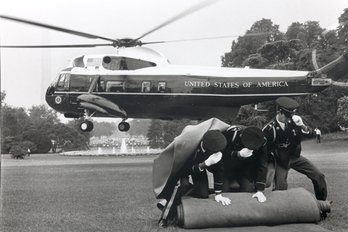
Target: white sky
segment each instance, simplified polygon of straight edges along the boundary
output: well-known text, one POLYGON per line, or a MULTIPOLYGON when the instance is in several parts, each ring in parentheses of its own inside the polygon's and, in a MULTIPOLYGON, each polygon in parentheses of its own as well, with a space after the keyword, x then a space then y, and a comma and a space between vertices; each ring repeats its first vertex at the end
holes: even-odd
MULTIPOLYGON (((0 0, 0 14, 31 20, 84 32, 112 38, 137 37, 182 11, 201 1, 198 0, 100 0, 96 1, 86 0, 0 0)), ((221 0, 216 3, 177 21, 142 39, 144 41, 169 40, 231 35, 243 35, 248 28, 255 22, 263 18, 270 19, 276 24, 280 25, 280 30, 284 32, 292 22, 319 21, 322 27, 327 28, 337 23, 338 18, 348 6, 348 0, 221 0)), ((6 102, 11 105, 27 107, 44 103, 44 96, 45 90, 61 69, 65 68, 71 58, 82 54, 105 53, 112 53, 116 48, 107 48, 61 49, 1 49, 1 89, 7 92, 6 102)), ((233 38, 228 39, 162 44, 147 46, 162 52, 173 64, 185 64, 207 66, 220 66, 223 54, 229 51, 233 38)), ((103 40, 94 40, 4 20, 0 20, 0 38, 2 45, 41 44, 98 43, 103 43, 103 40)))

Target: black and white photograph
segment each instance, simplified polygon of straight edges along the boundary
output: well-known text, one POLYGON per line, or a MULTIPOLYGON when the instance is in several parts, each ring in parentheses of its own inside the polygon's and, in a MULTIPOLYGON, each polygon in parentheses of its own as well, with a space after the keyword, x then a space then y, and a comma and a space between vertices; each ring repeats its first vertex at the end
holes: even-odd
POLYGON ((0 179, 0 231, 9 232, 93 232, 98 231, 191 232, 348 232, 348 2, 344 0, 108 0, 93 1, 89 0, 0 0, 0 63, 1 91, 0 130, 1 134, 0 179))

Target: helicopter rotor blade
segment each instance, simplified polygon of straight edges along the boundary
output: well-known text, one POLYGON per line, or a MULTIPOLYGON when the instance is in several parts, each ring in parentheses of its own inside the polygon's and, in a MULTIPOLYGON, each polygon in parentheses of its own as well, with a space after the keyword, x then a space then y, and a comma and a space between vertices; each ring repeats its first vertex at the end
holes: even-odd
POLYGON ((206 0, 206 1, 199 3, 184 11, 166 21, 150 30, 143 34, 137 38, 132 41, 137 41, 146 36, 168 25, 180 19, 197 11, 212 4, 220 0, 206 0))
POLYGON ((0 48, 88 48, 106 46, 114 46, 112 43, 110 44, 80 44, 62 45, 1 45, 0 48))
POLYGON ((101 39, 109 41, 115 42, 115 39, 113 39, 96 35, 91 34, 68 29, 60 27, 53 26, 48 24, 45 24, 33 21, 22 19, 4 15, 0 15, 0 18, 8 20, 22 23, 36 26, 44 28, 62 32, 79 36, 92 39, 101 39))
MULTIPOLYGON (((198 38, 187 39, 173 40, 153 41, 147 42, 143 42, 140 44, 144 45, 153 44, 164 43, 181 42, 195 41, 206 40, 222 39, 238 37, 241 35, 227 35, 225 36, 208 37, 198 38)), ((242 36, 243 37, 250 37, 264 35, 270 34, 270 32, 263 32, 259 33, 249 33, 242 36)))

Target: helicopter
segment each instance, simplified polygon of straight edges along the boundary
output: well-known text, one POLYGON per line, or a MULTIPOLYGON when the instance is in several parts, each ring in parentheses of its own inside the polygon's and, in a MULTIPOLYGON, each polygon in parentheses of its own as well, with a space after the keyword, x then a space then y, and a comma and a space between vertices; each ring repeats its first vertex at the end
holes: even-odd
MULTIPOLYGON (((61 48, 113 46, 117 49, 115 53, 109 54, 83 55, 73 58, 67 68, 61 70, 54 82, 48 87, 46 94, 46 102, 53 109, 64 114, 68 118, 84 118, 79 128, 86 133, 93 130, 92 117, 115 117, 123 119, 118 126, 119 131, 128 131, 131 127, 126 120, 130 118, 144 118, 169 120, 185 118, 195 120, 202 120, 214 117, 223 119, 237 114, 241 105, 252 104, 275 99, 281 96, 303 96, 321 91, 336 83, 323 75, 338 64, 348 60, 348 53, 344 54, 330 63, 313 71, 268 70, 262 69, 210 67, 179 65, 170 64, 167 58, 159 52, 142 45, 171 42, 172 41, 159 41, 141 42, 142 38, 177 20, 211 4, 211 2, 203 2, 188 9, 134 39, 130 38, 114 39, 32 21, 4 15, 0 15, 0 18, 93 39, 102 39, 109 43, 91 44, 45 45, 0 46, 4 48, 61 48)), ((249 36, 257 36, 256 33, 249 36)))

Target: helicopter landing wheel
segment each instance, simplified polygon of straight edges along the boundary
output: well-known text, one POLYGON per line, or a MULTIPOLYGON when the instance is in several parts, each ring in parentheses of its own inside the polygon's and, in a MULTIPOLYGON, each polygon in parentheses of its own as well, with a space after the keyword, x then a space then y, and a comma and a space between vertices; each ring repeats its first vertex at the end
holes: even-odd
POLYGON ((118 128, 120 131, 125 132, 129 130, 130 128, 130 126, 128 122, 123 122, 125 121, 121 122, 118 124, 118 128))
POLYGON ((87 120, 86 120, 81 123, 80 124, 80 130, 83 132, 88 132, 92 131, 94 126, 92 122, 87 120))

